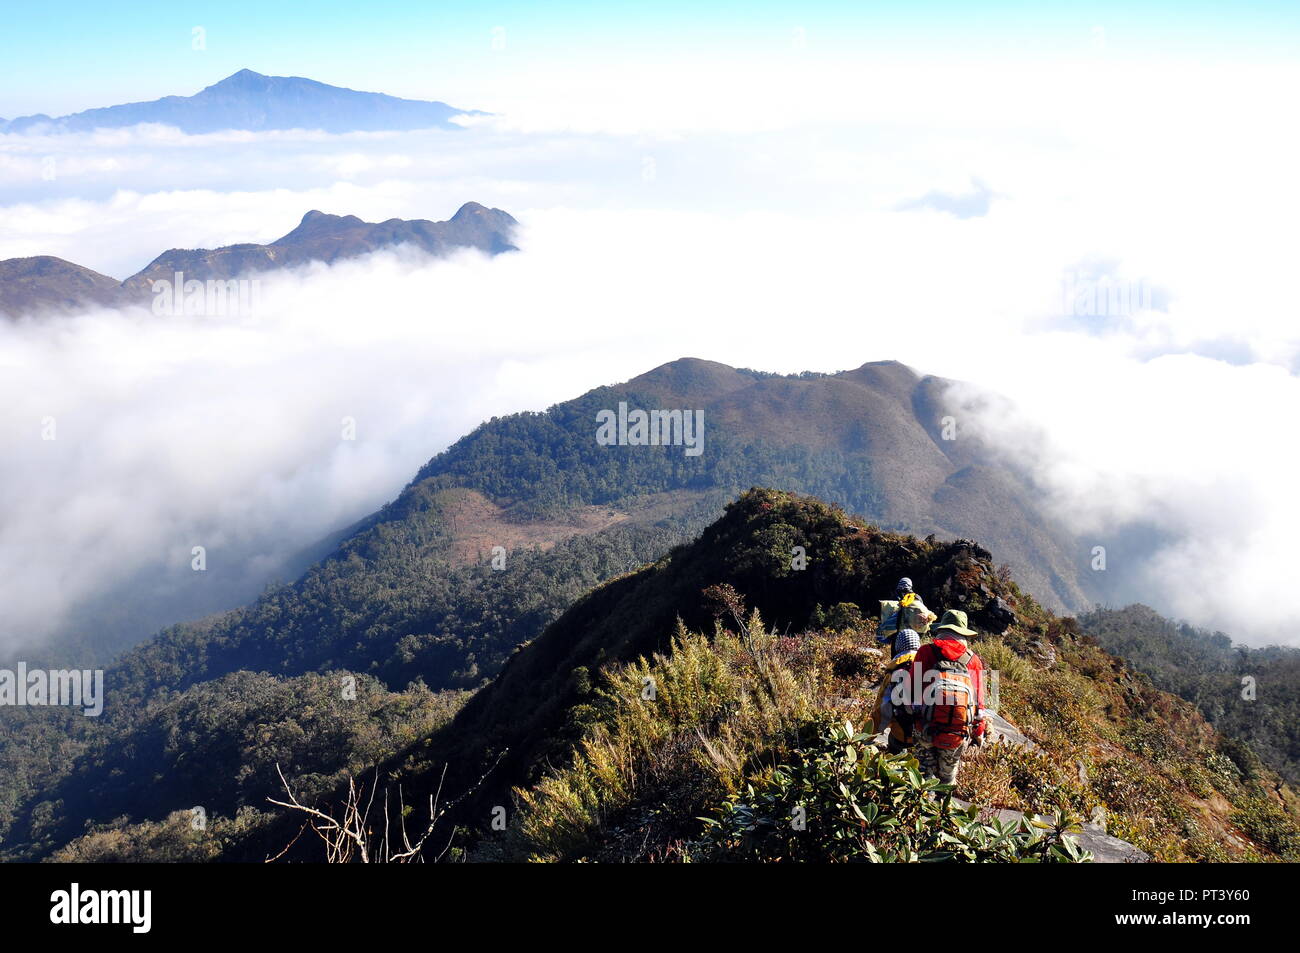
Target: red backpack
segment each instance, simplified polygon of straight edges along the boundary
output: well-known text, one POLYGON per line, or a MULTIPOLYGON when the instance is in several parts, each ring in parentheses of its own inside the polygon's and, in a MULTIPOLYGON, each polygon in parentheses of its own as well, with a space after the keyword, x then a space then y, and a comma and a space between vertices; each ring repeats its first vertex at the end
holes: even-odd
POLYGON ((937 658, 934 667, 938 674, 925 689, 933 702, 924 706, 925 721, 929 738, 934 747, 944 749, 957 749, 970 735, 978 716, 976 685, 968 667, 975 653, 969 647, 958 659, 948 659, 936 651, 937 658))

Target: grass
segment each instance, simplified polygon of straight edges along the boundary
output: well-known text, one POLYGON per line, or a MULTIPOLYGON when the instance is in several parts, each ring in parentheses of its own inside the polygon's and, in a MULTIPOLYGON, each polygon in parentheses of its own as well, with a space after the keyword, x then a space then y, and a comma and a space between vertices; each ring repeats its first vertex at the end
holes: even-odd
POLYGON ((532 788, 517 791, 522 813, 518 841, 509 847, 534 859, 560 860, 583 856, 618 834, 633 803, 649 806, 660 844, 694 826, 694 815, 706 805, 735 792, 757 760, 794 739, 797 729, 817 708, 820 695, 805 665, 812 660, 792 654, 793 665, 783 657, 782 640, 766 630, 755 612, 743 636, 721 629, 711 638, 679 629, 669 652, 641 659, 613 671, 600 693, 604 719, 584 736, 569 767, 553 773, 532 788))
MULTIPOLYGON (((585 708, 590 722, 569 763, 549 770, 538 782, 515 790, 520 817, 504 837, 480 847, 480 859, 577 860, 688 860, 701 835, 701 817, 748 786, 769 784, 777 767, 808 741, 799 731, 817 717, 868 723, 873 689, 885 667, 866 629, 777 636, 752 612, 740 634, 719 626, 710 637, 679 627, 669 649, 589 677, 600 680, 585 708)), ((1000 672, 1002 710, 1036 742, 1036 750, 1004 743, 969 750, 955 792, 978 805, 1032 813, 1103 817, 1109 831, 1164 861, 1247 859, 1293 856, 1300 839, 1293 817, 1242 779, 1241 772, 1214 747, 1215 737, 1178 703, 1100 657, 1088 646, 1058 651, 1058 663, 1048 669, 1020 654, 1009 639, 987 638, 974 643, 990 669, 1000 672), (1194 807, 1213 797, 1235 803, 1232 819, 1210 817, 1194 807), (1224 835, 1230 827, 1251 841, 1234 847, 1224 835), (1093 675, 1082 675, 1070 662, 1080 656, 1093 675)))

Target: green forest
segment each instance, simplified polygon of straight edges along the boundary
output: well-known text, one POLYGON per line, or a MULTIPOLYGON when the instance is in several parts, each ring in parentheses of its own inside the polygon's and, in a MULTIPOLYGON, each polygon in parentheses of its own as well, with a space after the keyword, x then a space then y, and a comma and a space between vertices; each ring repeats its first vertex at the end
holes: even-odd
POLYGON ((1118 610, 1100 608, 1080 616, 1081 628, 1108 650, 1127 659, 1162 688, 1194 703, 1210 723, 1230 738, 1249 746, 1263 761, 1292 783, 1300 782, 1300 649, 1275 646, 1256 648, 1235 644, 1229 636, 1165 618, 1147 606, 1134 605, 1118 610))
MULTIPOLYGON (((603 826, 578 849, 528 839, 484 836, 482 809, 491 804, 550 811, 551 772, 584 771, 580 756, 624 718, 609 688, 630 666, 674 663, 679 650, 713 666, 742 664, 713 644, 768 645, 764 672, 784 671, 806 688, 773 696, 783 721, 730 723, 736 757, 706 785, 687 763, 663 762, 665 790, 694 791, 680 827, 653 825, 660 860, 756 849, 727 808, 742 789, 773 797, 783 783, 819 785, 809 766, 840 770, 816 752, 848 719, 863 727, 867 715, 852 702, 873 670, 861 662, 876 605, 900 575, 911 575, 932 606, 964 608, 998 643, 993 649, 1024 686, 1022 717, 1054 760, 990 765, 986 796, 1013 809, 1089 811, 1102 807, 1130 820, 1129 838, 1157 857, 1213 859, 1217 823, 1258 832, 1248 849, 1262 858, 1290 851, 1290 789, 1260 794, 1271 768, 1294 779, 1296 752, 1285 672, 1296 656, 1270 649, 1251 652, 1137 611, 1092 613, 1077 624, 1042 610, 976 542, 917 539, 847 518, 880 512, 867 445, 814 448, 736 438, 721 426, 709 428, 710 453, 695 459, 669 448, 598 447, 590 437, 596 410, 622 399, 654 405, 654 397, 605 388, 542 413, 492 419, 433 459, 393 502, 357 526, 332 554, 291 584, 274 586, 250 606, 167 628, 108 667, 105 715, 88 719, 57 708, 0 711, 0 854, 8 859, 266 859, 294 840, 291 819, 267 800, 286 793, 323 805, 337 804, 356 778, 405 794, 408 807, 444 788, 459 795, 447 818, 458 858, 595 856, 627 858, 603 826), (509 553, 507 571, 455 557, 454 499, 465 490, 479 491, 512 522, 574 520, 575 532, 550 548, 522 547, 509 553), (1136 691, 1163 710, 1173 703, 1097 646, 1137 662, 1157 686, 1192 701, 1223 736, 1201 723, 1196 744, 1169 763, 1133 740, 1151 736, 1139 710, 1120 725, 1103 702, 1122 672, 1126 712, 1136 691), (1066 784, 1062 766, 1099 755, 1061 739, 1065 714, 1091 738, 1127 752, 1099 766, 1112 788, 1066 784), (749 640, 746 618, 727 623, 705 592, 726 585, 771 628, 749 640), (1229 798, 1238 819, 1197 826, 1188 812, 1196 790, 1229 798), (619 507, 631 517, 587 534, 576 531, 580 507, 619 507), (1071 670, 1036 674, 1029 663, 1048 643, 1071 670), (1232 701, 1241 673, 1257 675, 1260 701, 1244 706, 1232 701), (759 757, 784 759, 786 782, 752 772, 759 757), (1177 795, 1158 796, 1141 777, 1164 773, 1177 795), (747 489, 765 483, 821 500, 747 489), (795 546, 807 550, 807 570, 789 567, 795 546), (670 507, 643 507, 656 494, 674 494, 670 507), (1006 606, 1016 607, 1017 623, 1007 631, 1006 606), (706 833, 696 816, 717 822, 706 833)), ((941 822, 973 858, 987 850, 1050 852, 1064 844, 978 828, 951 812, 941 822)), ((645 730, 722 730, 724 714, 751 697, 743 674, 731 673, 739 696, 719 696, 703 722, 653 722, 645 730)), ((903 766, 881 763, 872 779, 856 777, 869 801, 882 778, 911 777, 903 766)), ((581 811, 604 816, 611 791, 591 790, 581 811)), ((320 859, 296 840, 294 859, 320 859)), ((618 810, 645 810, 640 792, 618 810)), ((901 855, 933 848, 899 843, 901 855)))

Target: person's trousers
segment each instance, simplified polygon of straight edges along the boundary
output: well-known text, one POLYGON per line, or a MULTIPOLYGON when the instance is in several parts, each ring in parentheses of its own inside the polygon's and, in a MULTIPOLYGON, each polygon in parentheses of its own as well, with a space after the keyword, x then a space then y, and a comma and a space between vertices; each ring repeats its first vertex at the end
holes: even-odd
POLYGON ((963 742, 959 747, 952 749, 937 748, 923 741, 915 746, 920 769, 923 776, 936 778, 943 784, 955 784, 962 756, 967 748, 968 742, 963 742))

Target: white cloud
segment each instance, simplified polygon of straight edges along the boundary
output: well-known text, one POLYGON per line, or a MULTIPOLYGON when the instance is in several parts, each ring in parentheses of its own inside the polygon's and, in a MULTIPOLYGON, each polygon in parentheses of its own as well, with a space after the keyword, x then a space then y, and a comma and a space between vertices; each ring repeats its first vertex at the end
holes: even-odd
POLYGON ((879 63, 855 70, 841 63, 802 63, 717 83, 686 67, 667 86, 615 72, 598 103, 560 96, 577 78, 548 73, 516 110, 458 133, 322 137, 315 133, 189 137, 145 129, 43 143, 0 136, 0 183, 20 200, 0 209, 0 257, 51 252, 123 277, 164 249, 278 238, 310 207, 365 217, 444 217, 469 198, 506 208, 526 223, 522 253, 487 261, 471 254, 434 265, 398 252, 266 278, 260 320, 161 321, 148 315, 106 313, 0 328, 0 438, 8 453, 0 484, 0 592, 15 639, 67 604, 159 559, 185 570, 195 538, 270 562, 390 498, 428 457, 486 416, 543 406, 686 354, 774 370, 835 369, 887 357, 1006 393, 1020 407, 1016 420, 980 420, 1036 471, 1072 524, 1106 539, 1132 520, 1157 526, 1170 540, 1145 566, 1109 566, 1158 608, 1256 640, 1295 639, 1272 622, 1300 611, 1300 592, 1287 585, 1287 551, 1300 523, 1289 481, 1288 425, 1300 402, 1289 227, 1300 211, 1296 133, 1274 120, 1291 74, 1277 67, 1192 70, 1081 62, 1048 74, 1024 65, 879 63), (1162 289, 1161 307, 1102 324, 1062 312, 1062 280, 1087 261, 1112 262, 1115 274, 1162 289), (933 210, 896 211, 909 196, 968 190, 973 177, 999 196, 985 216, 961 220, 933 210), (41 157, 58 148, 78 155, 77 174, 40 181, 41 157), (337 421, 356 416, 360 440, 341 445, 337 421), (60 420, 56 445, 38 440, 44 415, 60 420))

